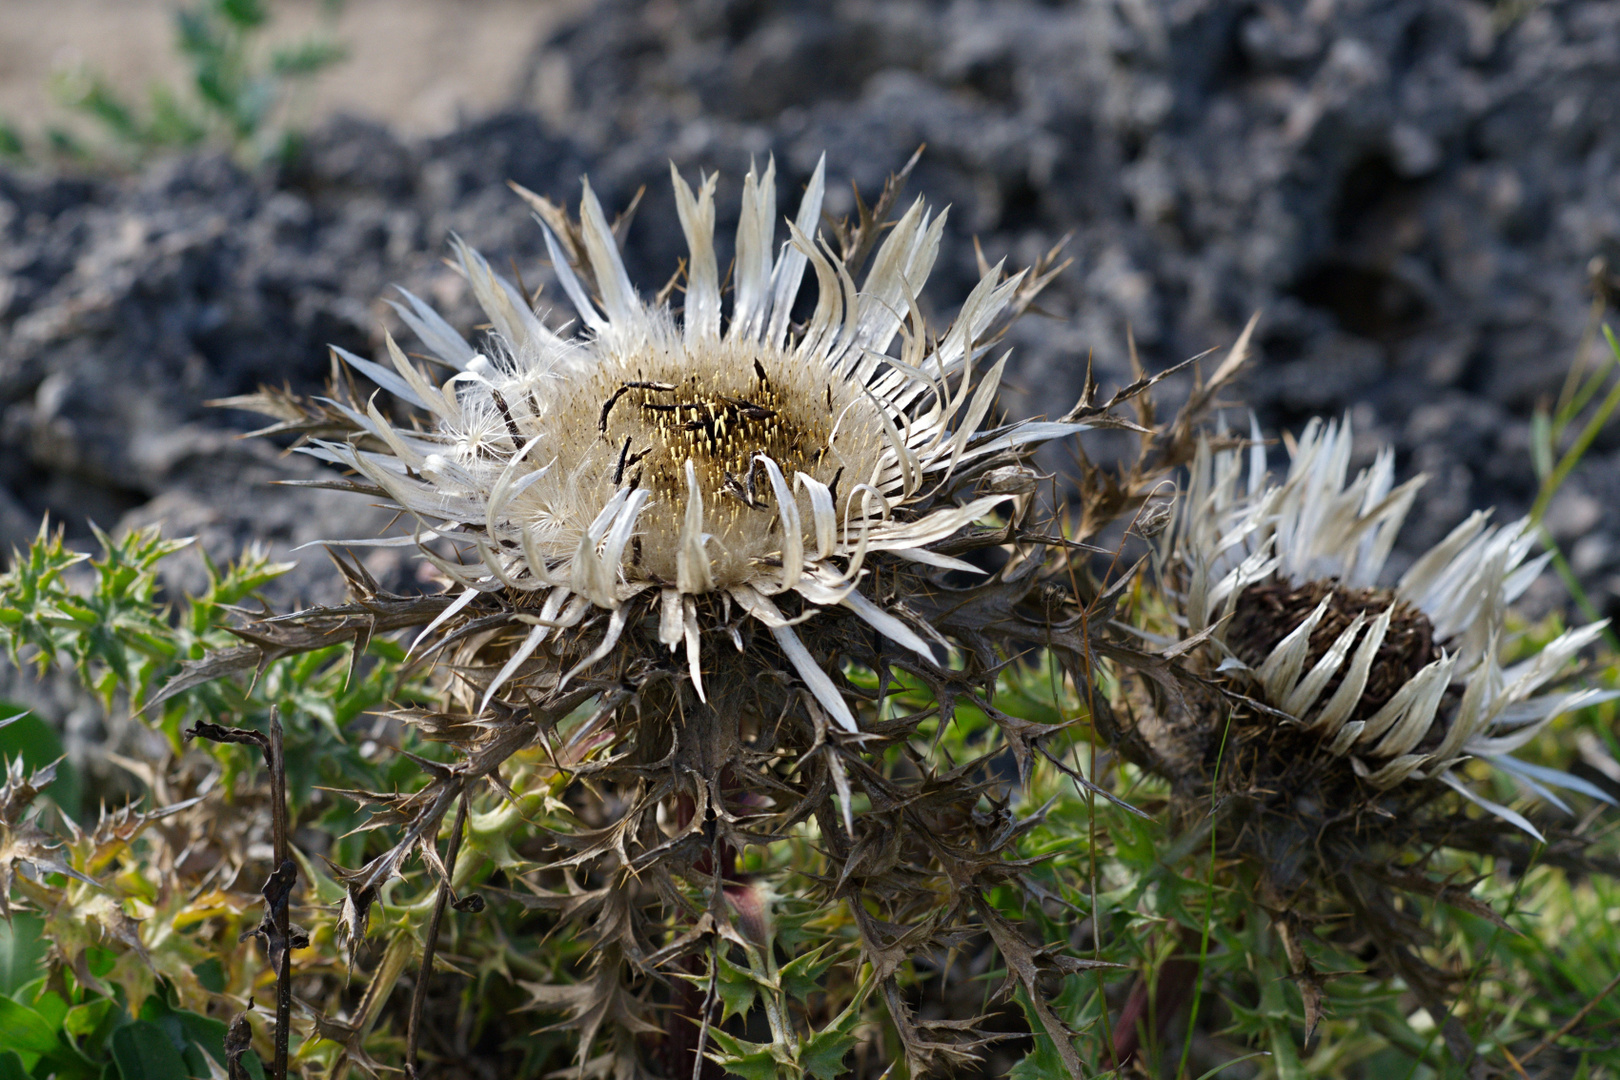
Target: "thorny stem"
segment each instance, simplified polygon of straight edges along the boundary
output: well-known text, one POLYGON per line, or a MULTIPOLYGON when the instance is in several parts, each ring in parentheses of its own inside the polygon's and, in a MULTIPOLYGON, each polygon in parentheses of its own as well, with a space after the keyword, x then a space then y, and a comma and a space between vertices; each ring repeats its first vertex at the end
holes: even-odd
MULTIPOLYGON (((277 973, 277 995, 273 1077, 277 1080, 287 1080, 292 992, 290 973, 292 947, 289 910, 292 883, 289 879, 283 893, 272 905, 271 915, 275 931, 282 944, 277 973)), ((277 875, 284 876, 291 866, 294 879, 297 871, 290 860, 288 841, 289 824, 286 797, 286 779, 283 732, 279 717, 279 709, 273 706, 270 712, 269 724, 273 851, 277 875)))
POLYGON ((704 1054, 709 1033, 710 1022, 718 985, 718 954, 719 940, 717 936, 711 944, 709 984, 704 1002, 697 1046, 693 1065, 692 1080, 702 1080, 705 1059, 704 1054))
POLYGON ((789 1048, 796 1055, 798 1048, 798 1039, 784 1011, 783 1003, 779 998, 778 972, 773 949, 760 950, 750 945, 746 950, 752 972, 758 977, 763 972, 767 992, 760 995, 775 1043, 789 1048))
POLYGON ((445 856, 445 878, 441 883, 425 937, 421 965, 413 992, 409 1018, 406 1058, 406 1076, 416 1078, 421 1024, 441 923, 452 892, 451 882, 453 877, 468 813, 469 796, 463 789, 445 856))

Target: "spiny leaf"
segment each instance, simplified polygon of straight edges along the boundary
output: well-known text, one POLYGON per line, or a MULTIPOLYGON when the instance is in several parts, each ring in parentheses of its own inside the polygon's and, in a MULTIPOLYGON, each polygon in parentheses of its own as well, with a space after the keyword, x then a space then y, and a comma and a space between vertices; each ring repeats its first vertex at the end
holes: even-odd
POLYGON ((730 1035, 716 1028, 710 1028, 709 1037, 718 1049, 707 1054, 709 1058, 719 1064, 729 1073, 747 1080, 777 1080, 782 1074, 781 1065, 771 1045, 751 1042, 730 1035))
POLYGON ((781 968, 778 977, 782 989, 797 1000, 806 1001, 811 993, 823 988, 823 977, 835 961, 839 960, 843 954, 839 951, 831 951, 831 943, 825 943, 813 950, 795 958, 781 968))
POLYGON ((721 1024, 734 1016, 745 1015, 752 1009, 757 995, 756 978, 749 970, 734 964, 723 955, 716 956, 717 969, 716 982, 717 993, 723 1004, 721 1024))
POLYGON ((845 1075, 843 1059, 856 1042, 853 1030, 859 1019, 858 1013, 852 1010, 847 1011, 825 1029, 806 1038, 799 1047, 798 1062, 806 1074, 821 1080, 832 1080, 845 1075))
POLYGON ((170 678, 157 694, 153 695, 142 708, 141 713, 153 709, 172 698, 196 687, 223 677, 252 670, 258 666, 260 655, 259 649, 253 646, 239 646, 234 648, 211 651, 201 659, 184 661, 179 672, 170 678))

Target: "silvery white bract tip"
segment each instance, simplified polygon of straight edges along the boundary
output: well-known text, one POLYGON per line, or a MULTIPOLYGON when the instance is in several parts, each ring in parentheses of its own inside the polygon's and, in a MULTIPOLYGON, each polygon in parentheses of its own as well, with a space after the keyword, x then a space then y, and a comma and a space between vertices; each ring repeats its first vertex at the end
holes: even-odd
POLYGON ((937 566, 958 563, 927 548, 1015 496, 1003 491, 956 503, 938 496, 954 472, 969 463, 1083 429, 1074 423, 1016 423, 984 431, 1007 357, 978 372, 990 326, 1028 284, 990 269, 942 336, 924 327, 916 299, 937 257, 945 220, 918 201, 894 223, 858 289, 846 264, 818 234, 825 179, 819 164, 781 239, 772 164, 744 178, 728 313, 714 243, 716 178, 708 177, 694 190, 671 167, 677 209, 689 250, 682 312, 643 298, 628 279, 603 209, 586 183, 576 244, 577 274, 552 228, 545 235, 557 278, 578 319, 574 333, 554 331, 480 254, 456 241, 458 265, 490 323, 488 336, 477 347, 409 292, 394 308, 449 377, 418 366, 389 338, 390 368, 345 353, 343 359, 394 396, 428 415, 419 429, 396 428, 374 403, 347 418, 378 441, 370 448, 322 441, 311 452, 360 471, 416 522, 419 540, 449 540, 462 551, 459 561, 421 551, 466 592, 507 590, 537 593, 533 628, 484 692, 484 705, 550 637, 580 625, 594 609, 613 612, 601 643, 574 671, 608 654, 624 628, 623 604, 647 590, 658 590, 658 642, 684 651, 699 694, 700 598, 713 595, 767 626, 820 706, 845 730, 856 729, 851 709, 800 641, 793 624, 821 606, 843 605, 897 644, 934 660, 926 627, 914 628, 858 591, 868 558, 878 552, 937 566), (801 327, 791 321, 808 270, 815 280, 814 309, 801 327), (804 612, 789 618, 773 599, 789 592, 803 599, 804 612))
POLYGON ((1614 690, 1541 691, 1565 673, 1574 654, 1600 636, 1604 622, 1571 629, 1516 666, 1502 667, 1506 611, 1542 570, 1548 557, 1529 558, 1536 541, 1529 519, 1494 527, 1485 512, 1474 513, 1388 585, 1382 572, 1423 476, 1395 486, 1392 452, 1387 448, 1352 478, 1349 471, 1352 435, 1348 418, 1342 423, 1311 421, 1290 449, 1290 468, 1281 483, 1268 483, 1259 431, 1244 450, 1199 447, 1184 503, 1161 549, 1189 635, 1208 628, 1226 660, 1221 670, 1237 670, 1264 704, 1291 716, 1375 787, 1384 790, 1413 777, 1438 779, 1491 812, 1538 836, 1524 816, 1477 795, 1451 769, 1470 755, 1490 761, 1535 794, 1561 806, 1548 784, 1608 799, 1599 789, 1576 777, 1510 758, 1561 713, 1618 696, 1614 690))

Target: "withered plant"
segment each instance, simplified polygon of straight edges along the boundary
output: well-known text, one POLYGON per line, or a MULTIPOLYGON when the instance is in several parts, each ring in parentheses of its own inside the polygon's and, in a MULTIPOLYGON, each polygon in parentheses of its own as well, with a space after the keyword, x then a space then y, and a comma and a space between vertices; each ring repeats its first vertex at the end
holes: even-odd
POLYGON ((1483 762, 1568 815, 1559 787, 1610 803, 1614 799, 1587 779, 1513 757, 1559 715, 1616 698, 1617 691, 1581 685, 1571 659, 1600 636, 1604 622, 1571 629, 1503 664, 1514 643, 1507 612, 1550 558, 1528 558, 1537 540, 1529 518, 1497 527, 1477 511, 1388 585, 1385 565, 1423 476, 1396 487, 1391 450, 1351 478, 1352 432, 1346 422, 1312 421, 1287 447, 1291 466, 1279 482, 1267 477, 1265 444, 1257 428, 1246 441, 1215 432, 1200 441, 1182 499, 1154 557, 1163 589, 1146 602, 1141 633, 1167 644, 1180 658, 1173 680, 1126 679, 1117 742, 1135 761, 1172 784, 1172 812, 1182 832, 1212 836, 1212 852, 1256 893, 1256 913, 1274 926, 1303 999, 1307 1039, 1318 1024, 1329 977, 1316 959, 1327 952, 1404 983, 1442 1027, 1458 1064, 1474 1061, 1473 1045, 1449 1008, 1464 972, 1436 953, 1418 900, 1435 901, 1508 927, 1471 892, 1477 880, 1457 853, 1493 856, 1520 873, 1535 860, 1579 872, 1615 872, 1615 862, 1587 851, 1591 840, 1552 820, 1540 824, 1477 791, 1466 763, 1483 762))
POLYGON ((404 535, 448 580, 440 597, 392 596, 349 562, 350 603, 252 622, 238 632, 266 658, 420 627, 412 655, 438 672, 438 700, 395 719, 450 750, 414 789, 352 792, 391 841, 363 865, 333 870, 345 889, 340 928, 358 951, 379 898, 418 856, 441 880, 417 980, 406 1062, 415 1069, 437 927, 464 880, 468 822, 512 808, 544 809, 546 838, 498 860, 506 887, 485 891, 536 912, 547 930, 588 944, 575 966, 528 981, 531 1008, 560 1014, 584 1073, 602 1076, 836 1076, 878 1001, 912 1076, 973 1064, 997 1036, 978 1012, 925 1019, 901 975, 915 960, 991 945, 1006 978, 982 1003, 990 1011, 1019 994, 1074 1077, 1090 1072, 1047 1000, 1062 979, 1096 963, 1034 940, 987 896, 1025 871, 1015 847, 1035 819, 1010 813, 1007 795, 1039 758, 1059 763, 1070 718, 1035 724, 994 708, 997 673, 1040 648, 1061 653, 1075 686, 1090 697, 1098 655, 1159 669, 1169 661, 1126 645, 1108 626, 1128 568, 1093 575, 1093 549, 1042 512, 1033 450, 1098 425, 1137 430, 1142 459, 1123 475, 1088 474, 1086 535, 1138 514, 1161 481, 1190 458, 1194 422, 1243 360, 1247 333, 1177 421, 1160 430, 1114 414, 1158 380, 1145 376, 1103 403, 1094 385, 1059 419, 989 423, 1005 355, 977 377, 981 360, 1059 268, 1052 260, 1010 278, 991 266, 944 334, 925 326, 915 299, 939 248, 943 221, 918 202, 891 224, 904 171, 873 206, 821 233, 819 167, 775 257, 773 170, 745 178, 729 318, 723 318, 713 235, 715 181, 673 184, 690 249, 680 317, 639 297, 623 274, 614 233, 587 185, 578 221, 526 191, 584 333, 561 337, 478 253, 458 246, 458 266, 491 322, 477 347, 412 295, 394 307, 451 376, 441 385, 388 338, 389 368, 343 353, 347 368, 426 413, 403 425, 348 386, 315 403, 273 391, 229 402, 276 418, 269 432, 305 435, 304 449, 355 474, 331 485, 368 494, 401 512, 404 535), (963 704, 985 711, 1000 731, 967 761, 941 760, 928 749, 963 704), (900 712, 885 705, 897 678, 927 689, 930 705, 900 712), (791 317, 806 268, 816 273, 815 309, 801 325, 791 317))

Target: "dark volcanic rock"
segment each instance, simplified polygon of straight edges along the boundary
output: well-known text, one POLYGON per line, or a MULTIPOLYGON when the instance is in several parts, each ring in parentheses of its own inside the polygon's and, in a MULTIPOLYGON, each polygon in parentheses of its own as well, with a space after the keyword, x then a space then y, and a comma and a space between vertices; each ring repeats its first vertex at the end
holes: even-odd
MULTIPOLYGON (((314 475, 318 470, 300 458, 278 460, 274 447, 234 439, 259 418, 207 407, 208 400, 249 392, 265 383, 317 390, 328 373, 327 344, 367 353, 379 345, 386 287, 394 281, 455 306, 458 281, 440 262, 449 232, 534 264, 540 242, 523 208, 504 186, 508 176, 545 190, 565 191, 583 170, 582 158, 545 134, 532 116, 495 119, 434 143, 407 147, 378 125, 343 119, 314 134, 303 160, 280 176, 250 176, 219 156, 173 158, 123 180, 83 180, 0 173, 0 223, 6 235, 0 275, 0 550, 26 542, 46 511, 82 540, 91 521, 105 526, 163 521, 172 534, 198 534, 212 556, 228 556, 256 537, 281 553, 310 540, 356 535, 374 524, 358 501, 320 492, 267 489, 273 479, 314 475)), ((285 599, 331 597, 335 582, 323 558, 315 557, 280 587, 285 599)), ((396 556, 376 552, 368 560, 384 577, 408 573, 396 556)), ((199 558, 181 565, 175 585, 191 587, 202 581, 199 558)))
MULTIPOLYGON (((1558 390, 1589 320, 1595 282, 1607 289, 1620 248, 1620 7, 1599 1, 1501 7, 1462 0, 1154 4, 783 0, 609 1, 538 48, 516 102, 547 99, 548 117, 506 112, 439 139, 406 145, 380 126, 342 119, 311 135, 304 159, 278 176, 247 176, 217 156, 165 161, 132 178, 95 180, 0 173, 0 543, 18 543, 47 508, 81 535, 86 521, 167 519, 222 553, 256 535, 282 545, 363 531, 352 501, 254 487, 291 464, 227 437, 250 419, 201 404, 270 381, 314 388, 327 372, 326 343, 370 353, 391 316, 377 298, 396 281, 473 323, 471 306, 442 260, 452 231, 537 283, 545 279, 540 234, 506 180, 572 202, 584 171, 610 208, 648 188, 625 251, 632 274, 648 290, 665 282, 684 250, 667 183, 668 165, 724 172, 719 229, 735 228, 737 179, 751 157, 774 154, 786 198, 827 152, 831 213, 850 210, 850 181, 869 194, 923 142, 913 190, 951 208, 950 235, 927 300, 948 312, 975 280, 974 237, 988 256, 1025 264, 1067 234, 1076 261, 1046 303, 1058 316, 1018 326, 1008 408, 1049 412, 1076 392, 1087 355, 1106 378, 1125 379, 1127 325, 1151 368, 1230 342, 1252 311, 1261 310, 1260 356, 1242 391, 1271 430, 1349 410, 1367 447, 1394 442, 1404 471, 1432 474, 1402 548, 1428 545, 1476 505, 1521 514, 1535 494, 1528 449, 1531 409, 1558 390)), ((1606 434, 1549 521, 1606 604, 1614 602, 1620 514, 1613 481, 1620 436, 1606 434)), ((309 558, 290 589, 310 597, 331 574, 309 558)), ((377 556, 379 570, 408 577, 408 568, 377 556)))
MULTIPOLYGON (((1353 410, 1369 453, 1378 440, 1396 444, 1405 470, 1434 476, 1402 543, 1409 550, 1433 542, 1474 506, 1500 504, 1504 516, 1522 513, 1534 496, 1527 423, 1534 404, 1557 393, 1588 323, 1595 276, 1620 263, 1620 104, 1608 90, 1620 84, 1620 9, 1601 3, 1556 3, 1515 10, 1454 0, 1312 4, 761 3, 713 1, 688 4, 610 4, 536 53, 533 80, 564 66, 572 74, 573 113, 561 119, 643 183, 655 180, 664 160, 728 162, 743 147, 769 146, 797 182, 824 148, 835 172, 869 190, 920 141, 929 145, 915 186, 951 206, 954 242, 934 283, 941 308, 959 299, 972 280, 971 237, 1021 262, 1066 233, 1078 262, 1049 301, 1064 319, 1021 327, 1011 406, 1034 412, 1074 392, 1085 354, 1122 379, 1127 324, 1151 365, 1161 366, 1229 340, 1252 310, 1262 310, 1261 357, 1243 391, 1269 428, 1295 427, 1313 414, 1353 410)), ((1569 541, 1620 530, 1610 502, 1569 541)), ((1596 457, 1576 475, 1576 488, 1601 486, 1596 457)))

